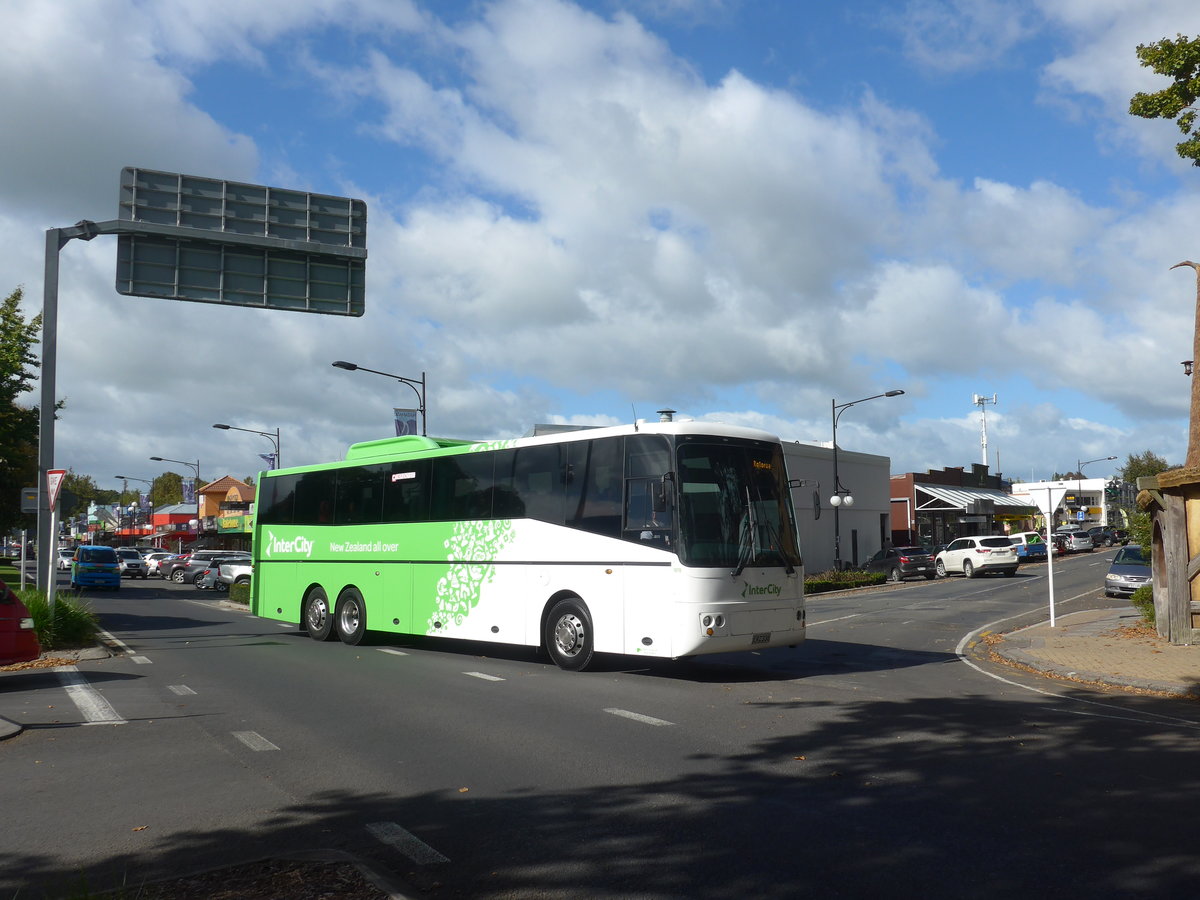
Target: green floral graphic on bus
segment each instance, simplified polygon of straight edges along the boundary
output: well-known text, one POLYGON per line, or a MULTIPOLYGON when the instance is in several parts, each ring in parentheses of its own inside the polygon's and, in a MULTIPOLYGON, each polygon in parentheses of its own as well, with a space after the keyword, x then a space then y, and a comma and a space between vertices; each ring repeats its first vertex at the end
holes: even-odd
POLYGON ((436 609, 426 622, 427 632, 433 633, 450 622, 460 626, 479 601, 483 588, 495 578, 496 567, 492 562, 514 538, 513 523, 506 521, 473 521, 456 523, 451 537, 444 542, 451 566, 436 586, 436 609), (485 563, 476 560, 490 560, 485 563))

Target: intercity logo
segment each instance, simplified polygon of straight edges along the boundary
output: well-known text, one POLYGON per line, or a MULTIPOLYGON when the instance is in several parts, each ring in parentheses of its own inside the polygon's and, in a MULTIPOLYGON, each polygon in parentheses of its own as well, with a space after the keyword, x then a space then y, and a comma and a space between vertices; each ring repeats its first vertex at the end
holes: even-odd
POLYGON ((741 594, 742 598, 757 596, 779 596, 782 590, 780 585, 773 584, 769 584, 762 586, 752 585, 748 583, 744 582, 744 588, 741 594))
POLYGON ((311 557, 314 542, 303 537, 296 537, 290 540, 281 540, 269 531, 265 555, 270 558, 274 553, 303 553, 305 557, 311 557))

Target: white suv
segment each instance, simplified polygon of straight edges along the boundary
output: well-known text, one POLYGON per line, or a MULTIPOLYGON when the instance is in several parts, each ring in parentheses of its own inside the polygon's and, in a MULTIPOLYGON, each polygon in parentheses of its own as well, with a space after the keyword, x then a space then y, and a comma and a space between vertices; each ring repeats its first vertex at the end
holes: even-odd
POLYGON ((956 539, 937 555, 935 565, 936 575, 941 578, 953 573, 960 573, 969 578, 978 573, 1001 572, 1007 577, 1015 576, 1019 563, 1016 550, 1007 537, 991 536, 976 536, 956 539))

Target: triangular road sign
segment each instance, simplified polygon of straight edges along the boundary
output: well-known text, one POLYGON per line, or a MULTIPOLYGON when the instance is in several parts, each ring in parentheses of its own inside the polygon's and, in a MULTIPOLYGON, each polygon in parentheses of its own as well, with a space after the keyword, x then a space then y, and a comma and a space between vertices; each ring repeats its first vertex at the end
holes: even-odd
POLYGON ((47 489, 49 504, 49 509, 53 511, 60 492, 61 486, 66 474, 66 470, 47 470, 47 489))

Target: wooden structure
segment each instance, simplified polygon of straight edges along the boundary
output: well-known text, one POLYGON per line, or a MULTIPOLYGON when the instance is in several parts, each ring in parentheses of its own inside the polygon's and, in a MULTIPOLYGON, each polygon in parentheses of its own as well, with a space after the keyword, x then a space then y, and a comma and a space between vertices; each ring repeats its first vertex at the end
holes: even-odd
POLYGON ((1156 627, 1159 635, 1178 645, 1200 644, 1200 469, 1185 466, 1151 477, 1138 479, 1138 505, 1150 514, 1152 523, 1151 562, 1156 627))

